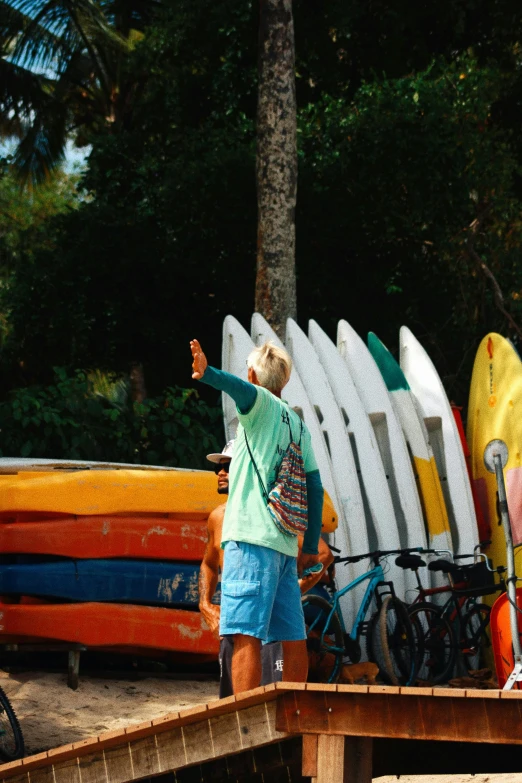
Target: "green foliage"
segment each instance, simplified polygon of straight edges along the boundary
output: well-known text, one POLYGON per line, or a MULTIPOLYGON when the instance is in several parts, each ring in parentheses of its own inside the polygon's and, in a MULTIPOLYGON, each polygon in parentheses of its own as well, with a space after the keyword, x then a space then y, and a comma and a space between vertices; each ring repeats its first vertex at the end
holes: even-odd
MULTIPOLYGON (((119 379, 112 379, 113 387, 108 397, 95 390, 100 384, 99 374, 89 374, 79 371, 71 375, 61 368, 55 368, 55 382, 47 387, 32 387, 15 390, 0 406, 1 456, 42 457, 84 460, 126 462, 136 464, 149 464, 182 467, 206 467, 205 453, 218 450, 222 439, 219 410, 211 408, 192 389, 169 388, 160 396, 134 404, 125 401, 119 396, 116 402, 112 401, 114 388, 119 379)), ((107 392, 107 380, 103 389, 107 392)))
MULTIPOLYGON (((303 324, 314 316, 334 335, 338 318, 347 318, 361 334, 373 328, 393 350, 401 323, 408 323, 433 356, 452 396, 465 403, 475 346, 486 331, 496 329, 517 337, 497 305, 481 264, 485 263, 499 281, 510 317, 521 318, 522 274, 518 260, 521 242, 522 86, 519 42, 522 7, 513 0, 446 0, 430 5, 409 0, 318 4, 295 0, 299 150, 299 175, 296 220, 299 317, 303 324)), ((173 383, 184 386, 190 379, 189 339, 198 336, 214 364, 220 364, 222 317, 231 312, 248 327, 254 299, 256 240, 255 149, 257 4, 249 1, 165 0, 159 15, 121 64, 121 83, 127 85, 122 123, 99 124, 83 183, 91 200, 45 223, 45 242, 31 244, 0 296, 10 331, 1 352, 3 388, 51 382, 50 367, 96 367, 125 374, 131 362, 141 362, 152 394, 173 383)))
POLYGON ((512 130, 494 122, 495 105, 512 91, 515 79, 496 65, 482 66, 469 54, 450 62, 440 57, 425 70, 396 80, 378 79, 362 84, 351 102, 329 96, 303 110, 300 116, 302 173, 299 191, 307 196, 298 203, 297 237, 301 271, 299 294, 301 307, 332 323, 344 314, 362 333, 372 328, 386 336, 390 346, 396 346, 398 326, 407 322, 435 356, 451 393, 466 399, 470 365, 477 340, 488 329, 506 329, 507 323, 493 303, 492 289, 470 249, 472 223, 481 220, 472 247, 498 278, 513 316, 522 316, 518 300, 522 277, 518 261, 522 240, 518 186, 522 164, 517 154, 512 130), (317 256, 334 260, 321 269, 322 286, 315 285, 317 256))
POLYGON ((45 184, 30 190, 22 189, 16 176, 10 159, 0 159, 0 274, 5 274, 13 270, 21 258, 33 257, 35 252, 46 246, 51 240, 48 224, 52 217, 74 210, 80 203, 78 188, 79 175, 57 171, 45 184))

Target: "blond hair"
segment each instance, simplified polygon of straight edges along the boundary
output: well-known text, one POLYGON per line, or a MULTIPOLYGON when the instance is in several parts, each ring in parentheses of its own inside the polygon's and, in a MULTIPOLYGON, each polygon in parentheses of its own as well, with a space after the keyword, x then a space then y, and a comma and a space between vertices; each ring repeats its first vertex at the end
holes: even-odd
POLYGON ((272 392, 280 392, 289 380, 292 369, 292 361, 289 355, 284 349, 280 348, 271 341, 268 341, 261 346, 255 348, 250 354, 247 361, 248 367, 254 370, 260 385, 272 392))

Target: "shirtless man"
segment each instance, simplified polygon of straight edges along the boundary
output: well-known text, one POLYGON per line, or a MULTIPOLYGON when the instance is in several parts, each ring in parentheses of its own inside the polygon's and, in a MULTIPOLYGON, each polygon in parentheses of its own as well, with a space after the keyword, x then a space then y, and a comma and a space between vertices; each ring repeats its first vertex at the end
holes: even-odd
MULTIPOLYGON (((199 583, 199 593, 200 597, 199 608, 212 632, 219 636, 220 605, 212 602, 216 589, 220 570, 222 570, 224 551, 220 545, 226 502, 212 512, 208 519, 208 536, 206 548, 200 570, 199 583)), ((262 676, 261 685, 282 680, 283 659, 282 646, 280 641, 262 645, 261 652, 262 676)), ((207 454, 207 459, 214 464, 214 469, 217 475, 218 487, 218 494, 228 495, 229 478, 228 473, 233 453, 234 441, 229 441, 221 453, 207 454)), ((220 682, 220 698, 232 695, 231 672, 231 662, 233 650, 233 638, 226 636, 221 639, 219 656, 221 673, 220 682)), ((333 560, 333 556, 325 541, 319 539, 319 560, 323 565, 323 571, 298 580, 302 594, 318 583, 333 560)), ((301 550, 303 537, 299 535, 299 550, 301 550)))

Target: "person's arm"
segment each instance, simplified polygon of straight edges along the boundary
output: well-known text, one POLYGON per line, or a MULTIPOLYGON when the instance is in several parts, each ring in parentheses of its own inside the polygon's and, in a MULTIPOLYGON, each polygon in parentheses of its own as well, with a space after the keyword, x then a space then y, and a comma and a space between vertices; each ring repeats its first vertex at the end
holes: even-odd
POLYGON ((218 637, 219 633, 220 607, 211 602, 217 588, 220 560, 220 541, 216 541, 216 530, 218 519, 223 513, 223 508, 218 508, 211 513, 208 519, 208 535, 206 547, 199 575, 199 609, 212 632, 218 637))
MULTIPOLYGON (((301 593, 305 593, 323 579, 329 567, 334 561, 334 557, 327 543, 320 537, 318 543, 318 560, 323 566, 323 570, 316 574, 310 574, 309 576, 299 579, 299 582, 301 593)), ((300 539, 299 543, 300 547, 302 543, 300 539)))
POLYGON ((241 414, 248 414, 255 404, 257 397, 257 390, 256 386, 233 375, 227 372, 208 366, 203 376, 200 380, 216 389, 226 393, 232 398, 241 414))
POLYGON ((192 377, 228 394, 234 400, 241 414, 246 414, 251 410, 255 403, 257 398, 257 391, 256 386, 233 375, 209 366, 206 357, 197 339, 190 342, 193 359, 193 372, 192 377))

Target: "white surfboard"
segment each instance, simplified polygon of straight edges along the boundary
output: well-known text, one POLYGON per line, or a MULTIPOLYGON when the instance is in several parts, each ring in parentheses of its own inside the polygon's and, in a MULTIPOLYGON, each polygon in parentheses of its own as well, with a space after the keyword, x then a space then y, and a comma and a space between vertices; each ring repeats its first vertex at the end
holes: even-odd
POLYGON ((388 389, 405 437, 411 452, 418 482, 418 486, 428 531, 429 541, 431 548, 453 550, 448 517, 436 464, 426 428, 414 397, 397 360, 375 334, 371 332, 368 335, 368 347, 379 368, 388 389))
POLYGON ((428 354, 409 329, 404 325, 400 331, 400 364, 411 389, 417 400, 425 422, 440 478, 451 529, 454 551, 463 554, 472 553, 474 548, 479 542, 478 528, 468 472, 462 447, 454 416, 440 377, 428 354))
MULTIPOLYGON (((319 468, 324 489, 328 492, 333 502, 338 515, 338 528, 334 533, 329 535, 329 541, 345 555, 354 553, 347 549, 345 530, 347 526, 344 507, 341 501, 334 478, 332 461, 326 443, 322 427, 299 374, 299 369, 294 359, 294 365, 290 379, 283 391, 283 396, 292 407, 298 407, 310 432, 315 456, 319 468)), ((269 340, 280 347, 285 347, 271 327, 260 314, 255 313, 252 318, 252 336, 258 346, 269 340)), ((351 628, 354 619, 355 601, 353 594, 342 599, 341 607, 347 628, 351 628)), ((339 566, 336 571, 338 586, 344 586, 355 578, 356 572, 352 564, 339 566)), ((358 599, 362 596, 358 593, 358 599)))
MULTIPOLYGON (((341 549, 342 555, 358 554, 366 552, 370 549, 362 495, 350 441, 343 418, 323 368, 313 347, 304 333, 292 319, 287 320, 286 343, 311 401, 318 416, 332 461, 334 479, 342 507, 342 514, 336 534, 335 545, 341 549)), ((340 587, 344 587, 350 580, 346 569, 338 568, 337 577, 340 587)), ((364 560, 354 566, 355 575, 362 574, 368 565, 364 560)), ((361 585, 354 593, 356 602, 360 602, 365 586, 361 585)))
MULTIPOLYGON (((383 463, 394 508, 401 539, 408 541, 408 546, 427 546, 426 530, 412 466, 404 436, 382 376, 366 345, 348 322, 341 320, 339 324, 337 341, 340 354, 346 362, 358 393, 368 415, 373 428, 383 463)), ((413 599, 413 595, 409 594, 406 599, 413 599)))
MULTIPOLYGON (((406 529, 402 530, 403 536, 401 540, 389 487, 373 428, 358 394, 347 365, 331 340, 313 319, 309 321, 309 338, 324 369, 347 428, 357 469, 363 499, 370 550, 383 549, 398 549, 409 546, 406 529)), ((397 590, 401 578, 405 578, 408 587, 414 589, 416 582, 414 574, 410 571, 397 573, 397 569, 393 566, 392 578, 397 590)))
MULTIPOLYGON (((222 360, 222 369, 244 380, 248 380, 247 361, 248 356, 255 346, 249 334, 233 316, 229 315, 225 319, 223 325, 222 360)), ((222 398, 225 432, 227 442, 236 436, 238 421, 236 406, 230 395, 223 394, 222 398)))

